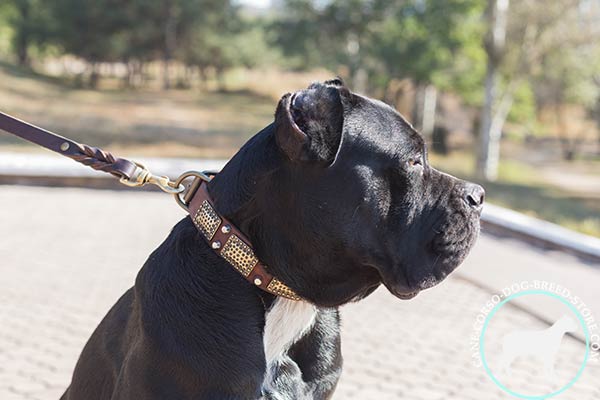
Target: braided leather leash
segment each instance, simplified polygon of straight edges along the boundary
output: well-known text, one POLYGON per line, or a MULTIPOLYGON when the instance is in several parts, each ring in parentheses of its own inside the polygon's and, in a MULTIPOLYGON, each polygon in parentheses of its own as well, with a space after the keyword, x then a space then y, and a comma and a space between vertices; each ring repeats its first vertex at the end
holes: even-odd
POLYGON ((110 173, 116 176, 130 178, 120 171, 122 169, 118 167, 117 160, 113 155, 98 148, 92 147, 85 144, 76 143, 77 146, 81 154, 76 154, 69 156, 74 160, 92 168, 98 170, 110 173))
POLYGON ((165 176, 156 176, 140 163, 123 158, 118 158, 100 149, 79 143, 0 112, 0 129, 65 156, 94 169, 111 174, 119 178, 121 183, 135 187, 151 184, 155 185, 165 192, 173 194, 178 204, 186 211, 199 231, 214 251, 222 257, 244 277, 247 281, 266 292, 292 300, 302 300, 297 293, 270 273, 267 266, 262 263, 255 254, 251 243, 248 238, 223 216, 219 215, 208 192, 207 183, 216 175, 216 171, 189 171, 182 174, 174 182, 165 176), (188 185, 184 185, 185 180, 192 180, 188 185))
POLYGON ((168 177, 152 175, 148 169, 140 163, 123 158, 115 157, 110 153, 98 148, 79 143, 6 114, 0 111, 0 129, 45 148, 70 158, 93 169, 109 173, 116 177, 120 178, 120 182, 129 186, 142 186, 146 184, 154 184, 167 193, 176 194, 183 192, 185 188, 181 185, 175 185, 168 177))
POLYGON ((0 129, 65 156, 92 168, 112 174, 120 178, 131 179, 136 173, 137 165, 129 160, 114 157, 113 155, 100 149, 76 142, 23 121, 4 113, 0 112, 0 129))

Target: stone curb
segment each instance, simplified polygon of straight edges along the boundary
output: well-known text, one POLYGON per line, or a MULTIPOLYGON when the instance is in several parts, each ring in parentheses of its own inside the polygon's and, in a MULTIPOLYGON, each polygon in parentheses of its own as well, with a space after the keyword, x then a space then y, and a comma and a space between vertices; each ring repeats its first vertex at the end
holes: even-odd
POLYGON ((550 222, 532 217, 512 210, 491 204, 485 204, 482 216, 483 227, 488 232, 499 234, 506 234, 523 239, 541 247, 565 251, 589 261, 600 262, 600 239, 571 230, 550 222))

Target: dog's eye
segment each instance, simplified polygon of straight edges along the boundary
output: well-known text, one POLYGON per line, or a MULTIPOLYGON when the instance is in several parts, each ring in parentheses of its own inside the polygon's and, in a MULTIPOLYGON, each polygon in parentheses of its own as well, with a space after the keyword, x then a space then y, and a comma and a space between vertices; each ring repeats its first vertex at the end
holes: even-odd
POLYGON ((421 166, 423 165, 422 158, 420 157, 416 158, 412 158, 408 160, 409 167, 410 166, 412 167, 417 166, 421 166))

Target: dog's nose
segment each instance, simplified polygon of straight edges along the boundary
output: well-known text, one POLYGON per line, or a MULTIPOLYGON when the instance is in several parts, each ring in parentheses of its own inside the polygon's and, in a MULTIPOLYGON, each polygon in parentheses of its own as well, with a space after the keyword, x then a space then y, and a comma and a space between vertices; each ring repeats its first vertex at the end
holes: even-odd
POLYGON ((464 198, 467 204, 471 207, 477 209, 481 209, 484 203, 485 191, 482 186, 472 183, 466 183, 464 190, 464 198))

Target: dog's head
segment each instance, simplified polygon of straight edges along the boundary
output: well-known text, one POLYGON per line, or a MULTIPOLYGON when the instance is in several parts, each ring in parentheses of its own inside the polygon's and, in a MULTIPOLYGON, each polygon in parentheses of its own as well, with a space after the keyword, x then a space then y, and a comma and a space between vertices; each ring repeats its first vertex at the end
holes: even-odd
POLYGON ((275 141, 280 160, 253 197, 261 206, 253 212, 263 214, 260 227, 250 228, 252 236, 257 237, 258 255, 273 269, 274 273, 308 299, 322 305, 335 305, 365 296, 382 283, 397 297, 406 299, 440 282, 461 263, 474 243, 479 231, 479 219, 485 192, 481 187, 435 170, 428 164, 426 147, 422 138, 402 116, 388 105, 350 92, 339 79, 311 85, 307 89, 283 96, 277 107, 274 126, 269 134, 275 141))

